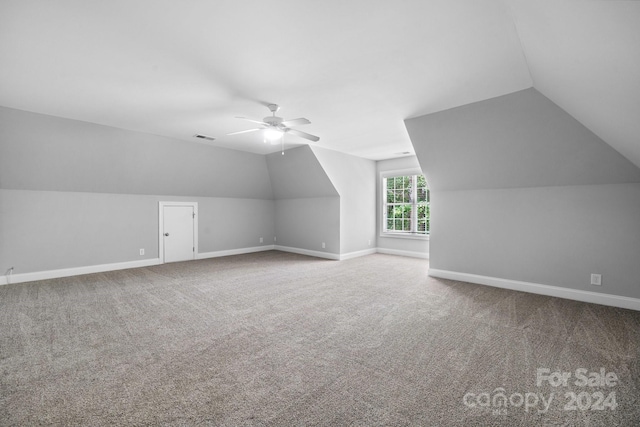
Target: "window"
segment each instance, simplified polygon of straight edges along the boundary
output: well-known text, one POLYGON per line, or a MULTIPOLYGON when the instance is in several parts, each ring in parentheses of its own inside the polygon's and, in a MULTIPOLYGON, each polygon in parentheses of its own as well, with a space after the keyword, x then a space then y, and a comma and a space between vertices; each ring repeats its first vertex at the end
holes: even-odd
POLYGON ((383 194, 383 219, 382 229, 384 234, 388 234, 412 236, 428 236, 430 228, 430 201, 429 192, 424 175, 412 174, 392 175, 383 176, 382 182, 383 194))

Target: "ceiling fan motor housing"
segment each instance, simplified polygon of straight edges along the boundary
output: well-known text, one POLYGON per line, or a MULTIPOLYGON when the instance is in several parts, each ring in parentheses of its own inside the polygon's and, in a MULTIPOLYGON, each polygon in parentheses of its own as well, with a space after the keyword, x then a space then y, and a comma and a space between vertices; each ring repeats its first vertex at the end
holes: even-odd
POLYGON ((263 120, 263 121, 271 126, 278 126, 283 120, 283 118, 274 116, 269 116, 271 117, 265 117, 263 120))
POLYGON ((265 139, 274 140, 280 139, 282 143, 282 134, 289 132, 294 135, 303 138, 316 142, 321 138, 292 128, 293 126, 310 124, 309 120, 305 118, 290 119, 285 121, 283 118, 275 116, 275 113, 279 110, 279 106, 276 104, 269 104, 267 108, 272 112, 272 116, 263 118, 262 121, 253 120, 245 117, 237 117, 261 125, 261 127, 232 133, 227 135, 232 135, 263 130, 265 131, 265 139), (270 137, 266 136, 270 131, 274 136, 270 137))

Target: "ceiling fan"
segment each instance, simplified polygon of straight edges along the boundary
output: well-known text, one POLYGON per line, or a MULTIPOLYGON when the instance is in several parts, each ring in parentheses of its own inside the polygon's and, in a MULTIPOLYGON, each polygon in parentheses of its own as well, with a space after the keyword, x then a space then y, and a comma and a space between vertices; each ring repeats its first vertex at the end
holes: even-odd
POLYGON ((227 134, 228 135, 234 135, 264 130, 265 142, 269 142, 272 144, 277 144, 282 141, 284 134, 287 133, 316 142, 321 138, 292 128, 294 126, 309 124, 312 122, 305 118, 300 118, 288 120, 276 116, 275 113, 281 108, 276 104, 269 104, 268 107, 272 114, 272 116, 265 117, 262 121, 250 119, 245 117, 235 117, 261 125, 261 127, 227 134))

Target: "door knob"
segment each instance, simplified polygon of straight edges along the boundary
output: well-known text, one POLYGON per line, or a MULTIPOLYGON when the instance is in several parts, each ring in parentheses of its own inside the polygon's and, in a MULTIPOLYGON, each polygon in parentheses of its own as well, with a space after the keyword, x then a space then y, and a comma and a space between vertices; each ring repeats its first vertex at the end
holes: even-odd
POLYGON ((169 236, 169 233, 165 233, 164 236, 169 236))

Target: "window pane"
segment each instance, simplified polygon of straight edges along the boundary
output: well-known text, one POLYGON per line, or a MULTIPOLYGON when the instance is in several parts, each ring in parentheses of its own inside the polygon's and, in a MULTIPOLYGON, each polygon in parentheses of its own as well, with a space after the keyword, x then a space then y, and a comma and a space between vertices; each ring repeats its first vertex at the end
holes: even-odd
POLYGON ((427 209, 426 205, 422 204, 418 206, 418 211, 417 213, 418 219, 424 219, 426 215, 426 211, 427 209))
POLYGON ((410 220, 404 220, 403 223, 403 231, 411 231, 411 224, 410 220))
POLYGON ((396 219, 395 222, 394 226, 394 230, 402 230, 402 220, 400 219, 396 219))
POLYGON ((392 177, 390 178, 385 178, 385 187, 388 189, 393 189, 394 187, 394 178, 392 177))
POLYGON ((394 191, 392 190, 387 190, 387 203, 393 203, 395 202, 394 191))
POLYGON ((417 201, 418 203, 425 202, 427 198, 427 190, 424 188, 418 188, 417 191, 417 201))
POLYGON ((386 228, 388 231, 392 231, 393 230, 394 220, 392 219, 388 219, 387 221, 386 228))
POLYGON ((411 189, 405 189, 405 191, 403 191, 403 200, 401 200, 405 203, 411 203, 411 189))

